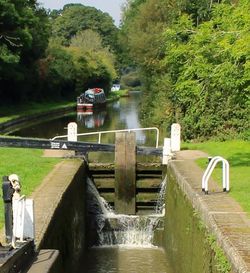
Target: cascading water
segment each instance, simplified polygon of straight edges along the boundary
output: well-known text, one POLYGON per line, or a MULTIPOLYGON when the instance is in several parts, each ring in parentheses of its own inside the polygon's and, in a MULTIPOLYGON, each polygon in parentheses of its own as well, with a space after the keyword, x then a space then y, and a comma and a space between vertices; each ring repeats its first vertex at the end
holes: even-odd
POLYGON ((151 247, 153 238, 153 229, 158 225, 159 218, 154 216, 136 216, 120 215, 118 214, 113 217, 107 219, 108 224, 108 228, 104 227, 100 235, 100 245, 111 246, 117 245, 130 247, 128 246, 145 247, 151 247), (111 230, 110 228, 109 224, 111 226, 111 230))
POLYGON ((167 176, 165 176, 165 177, 161 183, 160 187, 160 191, 158 195, 157 201, 155 209, 155 213, 158 214, 163 214, 164 216, 165 212, 165 196, 167 181, 167 176))
POLYGON ((117 246, 115 245, 130 247, 153 247, 153 241, 154 231, 164 213, 164 197, 166 186, 166 177, 162 182, 155 210, 155 214, 142 216, 130 215, 116 214, 106 201, 101 197, 92 181, 89 178, 87 182, 88 188, 88 215, 90 229, 96 231, 95 235, 95 239, 92 243, 93 245, 104 246, 117 246))

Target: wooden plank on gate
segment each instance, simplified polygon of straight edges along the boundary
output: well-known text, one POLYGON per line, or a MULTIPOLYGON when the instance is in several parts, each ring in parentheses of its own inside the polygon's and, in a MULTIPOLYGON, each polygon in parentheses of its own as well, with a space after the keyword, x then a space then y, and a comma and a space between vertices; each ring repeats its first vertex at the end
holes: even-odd
POLYGON ((136 194, 136 147, 135 132, 126 133, 117 133, 116 137, 115 158, 115 209, 117 213, 126 214, 136 214, 136 202, 135 198, 136 194))

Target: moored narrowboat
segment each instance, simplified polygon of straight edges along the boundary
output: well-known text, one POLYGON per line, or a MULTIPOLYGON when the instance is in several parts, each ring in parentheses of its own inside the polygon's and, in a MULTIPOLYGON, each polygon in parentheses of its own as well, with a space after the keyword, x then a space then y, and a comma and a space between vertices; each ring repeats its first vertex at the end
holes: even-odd
POLYGON ((103 89, 99 88, 93 88, 87 90, 78 97, 77 98, 77 111, 84 111, 88 112, 89 111, 93 111, 93 107, 104 106, 106 103, 106 97, 103 89))

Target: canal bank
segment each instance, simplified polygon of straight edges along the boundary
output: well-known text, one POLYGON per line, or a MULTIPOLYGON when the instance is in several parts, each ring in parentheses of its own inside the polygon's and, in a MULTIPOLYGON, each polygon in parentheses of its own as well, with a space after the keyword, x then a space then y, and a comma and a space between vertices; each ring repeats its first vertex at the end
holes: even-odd
MULTIPOLYGON (((36 234, 35 241, 37 249, 52 249, 59 250, 60 255, 57 259, 56 268, 53 268, 52 272, 70 272, 74 270, 74 266, 78 265, 85 250, 84 247, 86 243, 85 218, 85 207, 86 191, 85 187, 86 183, 86 164, 81 159, 65 160, 58 164, 50 174, 48 175, 40 186, 32 195, 35 203, 35 220, 36 234)), ((32 273, 36 270, 46 269, 46 262, 42 265, 41 260, 39 259, 28 272, 32 273)), ((36 271, 39 272, 48 272, 46 271, 36 271)), ((43 260, 43 254, 40 258, 43 260)))
POLYGON ((183 154, 186 151, 177 153, 177 160, 171 161, 168 167, 168 188, 166 198, 165 241, 165 245, 175 271, 179 273, 216 272, 222 272, 245 273, 250 272, 250 221, 246 212, 244 212, 237 202, 222 190, 222 186, 210 180, 209 189, 209 194, 205 195, 201 190, 202 171, 191 158, 187 159, 183 159, 183 154), (231 267, 231 272, 227 263, 223 257, 223 251, 231 267))
MULTIPOLYGON (((86 217, 85 212, 85 206, 86 164, 80 159, 66 159, 56 165, 53 170, 49 173, 38 188, 33 193, 31 197, 34 201, 34 214, 35 236, 35 256, 30 255, 31 267, 27 272, 32 273, 46 273, 51 272, 55 273, 70 272, 79 264, 85 250, 86 239, 85 222, 86 217)), ((15 264, 8 262, 6 266, 9 270, 8 272, 15 272, 15 264)), ((1 242, 4 242, 4 231, 2 231, 1 242)))
MULTIPOLYGON (((3 134, 10 134, 14 131, 20 129, 25 126, 30 126, 41 123, 44 120, 59 118, 70 113, 71 112, 76 110, 76 104, 71 103, 71 104, 67 106, 63 105, 55 107, 55 106, 52 107, 56 109, 50 109, 38 111, 35 107, 34 109, 32 108, 28 110, 31 111, 31 114, 23 114, 23 110, 21 113, 20 117, 16 117, 12 118, 8 117, 8 115, 5 117, 9 120, 2 122, 0 122, 0 133, 3 134)), ((107 99, 107 103, 109 104, 118 100, 123 97, 128 97, 129 95, 129 91, 127 90, 122 90, 115 92, 111 93, 109 97, 107 99)), ((13 108, 13 112, 18 116, 20 112, 14 112, 17 110, 13 108)))
POLYGON ((47 120, 53 118, 62 116, 71 112, 75 109, 75 106, 69 106, 65 107, 65 106, 60 108, 51 110, 45 112, 37 113, 29 115, 22 116, 18 118, 15 118, 5 122, 0 123, 0 133, 3 134, 9 134, 13 131, 23 127, 27 123, 30 127, 34 124, 40 123, 43 120, 47 120))

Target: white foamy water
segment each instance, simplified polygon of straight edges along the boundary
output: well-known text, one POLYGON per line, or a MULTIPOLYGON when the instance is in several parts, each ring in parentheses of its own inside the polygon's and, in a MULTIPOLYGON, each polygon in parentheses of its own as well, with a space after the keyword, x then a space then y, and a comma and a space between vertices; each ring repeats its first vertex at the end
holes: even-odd
POLYGON ((95 186, 92 181, 88 178, 88 190, 91 197, 88 201, 93 203, 89 206, 91 214, 95 214, 95 220, 96 228, 98 236, 98 246, 110 246, 131 247, 154 247, 153 242, 154 231, 158 224, 160 219, 164 212, 164 200, 166 185, 166 178, 162 181, 157 204, 155 210, 155 214, 151 215, 142 215, 144 216, 130 215, 116 214, 113 209, 109 205, 104 198, 101 197, 95 186))
POLYGON ((167 177, 166 175, 164 179, 161 183, 160 187, 160 191, 158 195, 157 201, 155 209, 155 213, 158 214, 163 214, 164 216, 165 212, 165 197, 167 181, 167 177))

